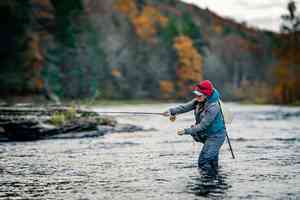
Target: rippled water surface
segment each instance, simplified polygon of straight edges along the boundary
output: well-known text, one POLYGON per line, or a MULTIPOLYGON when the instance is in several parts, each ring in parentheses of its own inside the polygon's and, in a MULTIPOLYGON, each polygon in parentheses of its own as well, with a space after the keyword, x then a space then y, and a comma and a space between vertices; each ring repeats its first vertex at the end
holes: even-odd
MULTIPOLYGON (((160 116, 117 116, 120 122, 140 125, 146 128, 155 128, 156 131, 110 134, 97 138, 44 140, 32 142, 10 143, 0 143, 0 199, 116 199, 120 200, 139 199, 259 199, 300 199, 300 108, 294 108, 271 106, 255 106, 232 104, 227 104, 235 112, 235 119, 228 129, 237 159, 232 159, 226 142, 222 148, 220 158, 221 169, 218 177, 212 180, 205 180, 198 172, 196 165, 201 145, 195 144, 189 136, 179 136, 175 134, 177 128, 187 127, 193 123, 193 114, 189 113, 179 116, 177 121, 173 123, 160 116)), ((95 108, 96 110, 125 111, 162 111, 175 104, 135 105, 130 105, 95 108)))

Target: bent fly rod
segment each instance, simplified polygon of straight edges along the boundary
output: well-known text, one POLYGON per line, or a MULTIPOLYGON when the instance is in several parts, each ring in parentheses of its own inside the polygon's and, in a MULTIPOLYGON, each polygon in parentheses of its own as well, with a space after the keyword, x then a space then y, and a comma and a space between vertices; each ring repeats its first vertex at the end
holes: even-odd
POLYGON ((235 159, 235 157, 231 144, 230 139, 227 132, 226 128, 225 119, 224 121, 224 116, 221 105, 220 101, 218 101, 218 103, 220 107, 221 114, 223 121, 225 129, 225 132, 227 140, 230 150, 231 154, 233 159, 235 159))
POLYGON ((116 112, 112 111, 102 111, 98 112, 97 110, 97 113, 102 114, 126 114, 141 115, 163 115, 161 116, 165 115, 163 113, 153 112, 122 112, 114 111, 116 112))
MULTIPOLYGON (((165 116, 164 113, 154 112, 126 112, 110 111, 101 111, 96 113, 103 114, 125 114, 140 115, 158 115, 165 116)), ((172 116, 169 116, 170 121, 173 122, 176 120, 176 116, 174 115, 170 115, 172 116)))

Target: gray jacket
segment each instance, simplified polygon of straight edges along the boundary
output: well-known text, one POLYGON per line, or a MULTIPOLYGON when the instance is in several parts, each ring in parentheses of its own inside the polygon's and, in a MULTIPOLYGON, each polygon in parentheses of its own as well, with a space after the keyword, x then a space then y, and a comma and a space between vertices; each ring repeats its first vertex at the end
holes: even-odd
POLYGON ((224 132, 225 128, 220 106, 219 103, 219 95, 218 90, 214 89, 213 93, 207 100, 204 104, 199 104, 196 99, 194 99, 185 104, 172 108, 169 110, 171 114, 171 115, 175 115, 187 112, 194 110, 194 114, 196 122, 195 126, 190 128, 185 129, 185 133, 188 134, 192 135, 199 134, 208 136, 213 134, 222 133, 224 132))

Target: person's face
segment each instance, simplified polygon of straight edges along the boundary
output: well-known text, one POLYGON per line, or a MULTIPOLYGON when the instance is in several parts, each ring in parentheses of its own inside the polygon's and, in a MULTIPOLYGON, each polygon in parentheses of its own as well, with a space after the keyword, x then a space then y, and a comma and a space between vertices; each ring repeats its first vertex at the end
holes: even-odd
POLYGON ((196 100, 199 102, 204 102, 206 100, 206 96, 202 95, 200 96, 196 96, 196 100))

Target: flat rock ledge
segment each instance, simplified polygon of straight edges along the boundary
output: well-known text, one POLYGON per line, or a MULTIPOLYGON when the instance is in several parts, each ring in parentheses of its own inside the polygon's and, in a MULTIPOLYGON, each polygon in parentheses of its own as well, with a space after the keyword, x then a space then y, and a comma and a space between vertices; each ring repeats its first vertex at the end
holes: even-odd
POLYGON ((82 109, 76 109, 68 107, 64 107, 50 107, 46 108, 32 107, 0 107, 0 142, 11 141, 30 141, 44 139, 61 139, 82 138, 103 136, 104 134, 116 132, 125 132, 146 131, 141 127, 128 124, 119 124, 114 118, 100 115, 96 112, 82 109))

